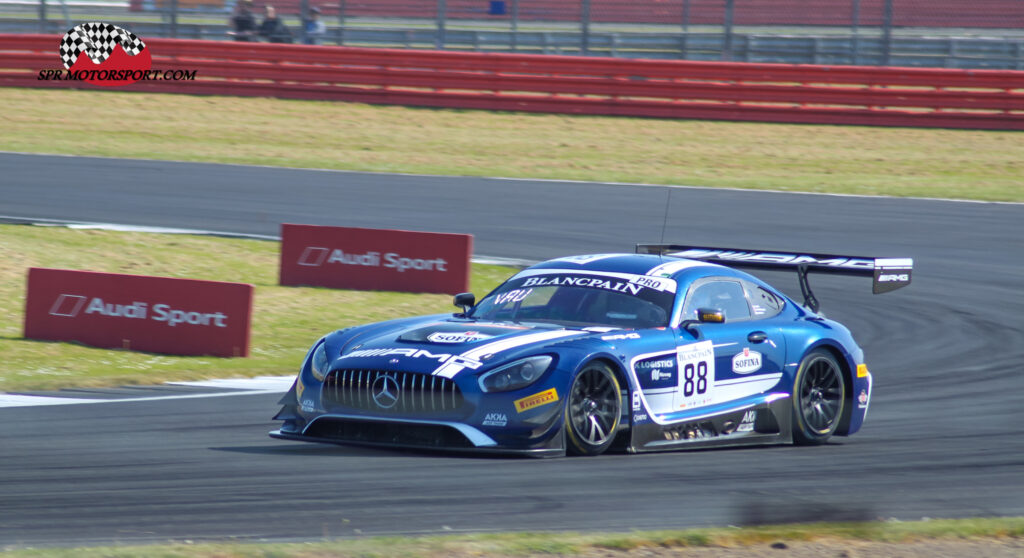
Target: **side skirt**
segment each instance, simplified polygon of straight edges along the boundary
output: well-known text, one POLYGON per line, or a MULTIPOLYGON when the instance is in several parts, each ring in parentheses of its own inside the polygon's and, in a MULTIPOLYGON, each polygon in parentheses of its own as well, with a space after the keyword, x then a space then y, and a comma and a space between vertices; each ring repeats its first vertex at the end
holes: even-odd
POLYGON ((783 444, 792 442, 791 420, 792 414, 791 398, 786 397, 736 410, 728 410, 716 415, 664 425, 651 422, 643 422, 632 426, 628 451, 634 453, 745 445, 783 444))

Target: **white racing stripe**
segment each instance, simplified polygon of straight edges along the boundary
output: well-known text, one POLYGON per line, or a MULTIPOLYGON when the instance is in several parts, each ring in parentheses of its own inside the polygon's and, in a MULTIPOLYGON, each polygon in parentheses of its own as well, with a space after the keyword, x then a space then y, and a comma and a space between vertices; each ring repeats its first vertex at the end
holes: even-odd
POLYGON ((288 390, 294 380, 295 376, 282 376, 280 377, 262 377, 247 379, 212 380, 204 381, 167 383, 171 385, 230 389, 233 391, 210 393, 180 394, 175 395, 120 398, 95 399, 71 398, 0 393, 0 408, 13 407, 70 405, 83 404, 114 403, 206 398, 231 396, 282 393, 288 390))
MULTIPOLYGON (((460 355, 464 359, 478 360, 482 356, 524 346, 529 344, 574 336, 588 335, 590 332, 574 330, 554 330, 534 333, 519 336, 509 339, 489 343, 470 350, 460 355)), ((450 379, 466 367, 456 359, 446 363, 434 371, 432 374, 450 379)))

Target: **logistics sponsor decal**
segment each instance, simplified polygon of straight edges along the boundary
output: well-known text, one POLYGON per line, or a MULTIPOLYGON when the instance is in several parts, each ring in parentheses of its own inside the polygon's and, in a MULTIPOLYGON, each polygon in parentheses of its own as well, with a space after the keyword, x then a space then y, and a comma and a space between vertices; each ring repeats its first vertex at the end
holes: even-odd
POLYGON ((639 369, 662 368, 674 368, 676 364, 675 359, 656 359, 654 360, 648 360, 637 362, 635 366, 639 369))
POLYGON ((503 427, 507 425, 508 419, 507 415, 503 413, 489 412, 484 418, 481 424, 485 426, 494 426, 503 427))
POLYGON ((748 348, 744 348, 742 353, 736 354, 732 359, 732 371, 738 374, 748 374, 761 369, 762 365, 762 354, 756 351, 753 351, 748 348))
POLYGON ((523 398, 514 402, 517 413, 521 413, 530 409, 558 401, 558 396, 555 388, 554 388, 523 398))
POLYGON ((493 337, 476 331, 467 331, 465 332, 436 332, 429 335, 426 339, 431 342, 445 344, 457 344, 480 341, 493 337))
POLYGON ((113 87, 129 85, 139 81, 194 81, 196 76, 196 70, 153 70, 150 51, 142 40, 129 30, 112 24, 100 22, 88 22, 73 27, 64 34, 59 45, 59 53, 64 70, 52 69, 40 70, 37 81, 82 81, 96 85, 113 87))

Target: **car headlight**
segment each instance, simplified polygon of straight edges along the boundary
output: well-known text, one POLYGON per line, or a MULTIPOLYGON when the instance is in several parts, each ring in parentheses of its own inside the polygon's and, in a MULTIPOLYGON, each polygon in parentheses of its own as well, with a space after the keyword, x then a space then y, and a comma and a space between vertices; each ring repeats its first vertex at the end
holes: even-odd
POLYGON ((481 389, 485 392, 498 392, 515 390, 529 385, 536 381, 548 368, 553 360, 551 356, 536 356, 519 360, 483 374, 479 379, 481 389))
POLYGON ((314 377, 319 381, 323 382, 328 371, 329 361, 326 350, 326 343, 321 343, 314 351, 311 361, 311 371, 314 377))

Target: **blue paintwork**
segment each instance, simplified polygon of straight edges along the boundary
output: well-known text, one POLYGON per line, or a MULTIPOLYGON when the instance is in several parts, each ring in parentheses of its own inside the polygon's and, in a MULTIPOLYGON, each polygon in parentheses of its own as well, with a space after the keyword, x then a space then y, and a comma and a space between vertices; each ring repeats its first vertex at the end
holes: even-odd
MULTIPOLYGON (((307 355, 292 391, 282 401, 284 407, 276 418, 286 421, 276 437, 322 441, 305 435, 310 424, 319 417, 362 417, 395 423, 457 424, 464 434, 469 432, 475 448, 484 449, 561 451, 566 395, 576 374, 595 359, 605 361, 616 371, 623 391, 622 431, 632 427, 633 433, 623 436, 621 445, 631 452, 686 447, 665 433, 682 424, 712 416, 722 419, 753 409, 771 410, 780 417, 779 433, 768 436, 737 433, 704 441, 712 444, 789 442, 788 413, 797 365, 808 352, 822 347, 834 352, 848 380, 847 407, 849 414, 835 434, 849 435, 861 428, 867 405, 857 400, 862 391, 870 398, 870 376, 856 377, 857 366, 864 363, 862 352, 845 326, 810 312, 758 278, 738 270, 702 261, 667 274, 678 285, 673 316, 680 314, 686 291, 693 282, 710 276, 738 278, 759 286, 781 297, 786 303, 780 314, 766 319, 697 325, 693 328, 669 327, 594 332, 541 323, 517 324, 484 321, 447 314, 393 320, 335 331, 319 339, 307 355), (460 408, 431 416, 341 408, 323 403, 322 385, 311 372, 313 349, 324 342, 332 369, 351 369, 431 374, 475 349, 507 340, 514 344, 525 336, 547 332, 563 337, 514 346, 474 360, 479 368, 464 367, 452 376, 466 402, 460 408), (746 382, 776 373, 782 376, 764 389, 727 401, 686 408, 678 366, 632 366, 632 361, 675 362, 676 348, 708 340, 722 347, 715 347, 715 391, 725 390, 717 382, 746 382), (483 393, 479 376, 520 358, 549 354, 555 361, 532 385, 508 392, 483 393), (763 364, 756 374, 746 375, 734 371, 730 360, 746 348, 762 354, 763 364), (422 337, 433 330, 452 335, 469 332, 491 336, 462 342, 432 342, 422 337), (554 389, 558 400, 519 411, 515 402, 554 389), (752 345, 745 337, 753 330, 766 331, 770 342, 752 345), (643 393, 643 409, 635 409, 637 391, 643 393), (378 354, 399 349, 401 354, 378 354), (644 441, 659 438, 657 444, 644 441)), ((543 262, 524 271, 568 269, 583 272, 645 275, 665 263, 681 260, 653 255, 622 254, 577 261, 570 258, 543 262)))

